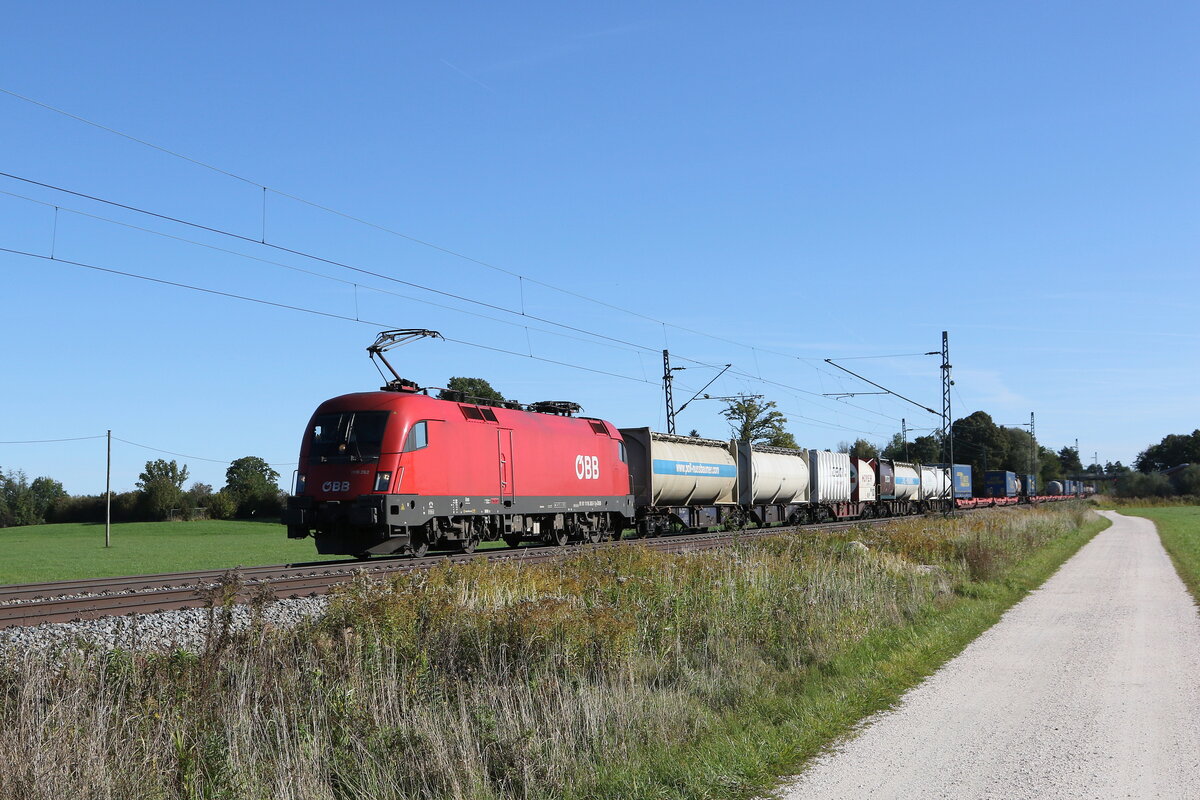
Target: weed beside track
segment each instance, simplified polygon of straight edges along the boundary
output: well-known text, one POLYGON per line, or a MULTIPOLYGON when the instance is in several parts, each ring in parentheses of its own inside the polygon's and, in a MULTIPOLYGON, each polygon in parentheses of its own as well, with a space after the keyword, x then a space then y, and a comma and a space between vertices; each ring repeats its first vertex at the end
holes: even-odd
POLYGON ((1077 507, 914 520, 836 535, 807 533, 756 539, 729 549, 674 555, 632 546, 589 552, 564 561, 535 565, 470 563, 351 584, 337 591, 324 618, 296 629, 273 630, 261 623, 231 636, 213 636, 205 651, 161 654, 76 648, 10 657, 0 664, 0 798, 261 798, 738 797, 756 790, 951 656, 1098 530, 1077 507))

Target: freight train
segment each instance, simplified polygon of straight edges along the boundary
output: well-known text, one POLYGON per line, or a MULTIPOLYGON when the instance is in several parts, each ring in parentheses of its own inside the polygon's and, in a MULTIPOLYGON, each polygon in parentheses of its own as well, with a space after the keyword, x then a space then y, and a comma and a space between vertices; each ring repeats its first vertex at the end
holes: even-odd
POLYGON ((310 420, 302 442, 294 492, 287 499, 283 517, 289 538, 315 537, 318 553, 366 556, 399 553, 422 555, 431 547, 472 552, 481 541, 502 540, 512 548, 527 540, 562 545, 570 541, 601 542, 633 529, 639 537, 715 527, 735 528, 894 516, 1042 499, 1022 489, 1020 480, 1004 478, 994 496, 973 498, 970 466, 913 464, 887 459, 860 459, 838 452, 781 448, 660 433, 647 428, 618 429, 605 420, 576 416, 579 406, 566 402, 497 405, 459 394, 442 399, 399 379, 377 391, 342 395, 320 404, 310 420))

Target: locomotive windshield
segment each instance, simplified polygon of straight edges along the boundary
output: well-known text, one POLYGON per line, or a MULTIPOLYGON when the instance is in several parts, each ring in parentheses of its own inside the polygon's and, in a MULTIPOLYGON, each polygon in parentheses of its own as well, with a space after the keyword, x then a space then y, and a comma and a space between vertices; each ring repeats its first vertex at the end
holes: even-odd
POLYGON ((311 433, 310 462, 356 462, 377 460, 380 454, 389 411, 358 411, 324 414, 318 415, 313 422, 311 433))

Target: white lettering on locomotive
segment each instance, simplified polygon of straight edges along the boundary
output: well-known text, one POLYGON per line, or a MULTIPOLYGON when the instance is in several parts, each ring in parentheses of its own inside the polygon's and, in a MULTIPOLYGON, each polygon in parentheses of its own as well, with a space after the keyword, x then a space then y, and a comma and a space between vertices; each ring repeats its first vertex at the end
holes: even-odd
POLYGON ((599 479, 599 461, 597 456, 593 456, 577 455, 575 461, 575 473, 578 479, 582 480, 599 479))
POLYGON ((350 481, 327 481, 322 484, 322 490, 327 493, 346 492, 350 490, 350 481))

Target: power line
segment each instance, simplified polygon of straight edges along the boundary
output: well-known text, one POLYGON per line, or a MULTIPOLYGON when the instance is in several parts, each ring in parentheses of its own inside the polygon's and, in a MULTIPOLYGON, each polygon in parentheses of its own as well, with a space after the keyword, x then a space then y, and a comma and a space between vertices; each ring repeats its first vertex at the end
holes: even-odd
MULTIPOLYGON (((22 256, 69 265, 90 270, 159 284, 181 289, 293 311, 375 327, 386 328, 388 324, 370 321, 299 306, 217 290, 116 269, 9 248, 0 247, 0 251, 22 256)), ((478 349, 526 358, 569 368, 650 385, 658 385, 653 381, 564 361, 552 359, 451 337, 445 337, 445 341, 478 349)), ((860 433, 874 433, 852 428, 798 414, 800 419, 826 427, 860 433)), ((160 450, 169 454, 223 463, 230 462, 214 459, 206 459, 170 451, 160 450)), ((748 378, 782 386, 786 385, 748 375, 748 378)), ((787 387, 800 391, 794 387, 787 387)))
MULTIPOLYGON (((386 323, 371 321, 334 313, 222 291, 111 268, 4 247, 0 247, 1 252, 65 264, 104 273, 126 277, 236 300, 240 300, 276 308, 304 313, 382 328, 395 327, 386 323)), ((658 383, 635 377, 561 361, 454 338, 446 337, 445 341, 485 350, 507 354, 568 367, 580 370, 652 385, 658 383)))
MULTIPOLYGON (((76 209, 65 207, 12 192, 0 190, 0 194, 69 213, 110 224, 253 261, 324 279, 347 286, 362 289, 419 303, 513 327, 529 330, 529 326, 520 323, 406 294, 359 283, 324 273, 210 244, 76 209)), ((626 346, 575 336, 534 326, 532 330, 548 335, 610 348, 627 352, 638 352, 638 346, 632 344, 626 346)))
POLYGON ((134 136, 0 86, 0 91, 10 96, 171 156, 261 189, 264 194, 264 237, 260 240, 247 239, 262 244, 270 244, 265 241, 265 199, 268 192, 400 238, 413 243, 572 297, 685 332, 753 350, 757 350, 803 361, 813 360, 764 348, 759 348, 703 331, 696 330, 672 323, 537 279, 411 235, 290 193, 270 187, 260 182, 179 152, 134 136))
POLYGON ((0 441, 0 445, 44 443, 64 442, 100 439, 106 438, 106 434, 100 434, 102 435, 53 439, 28 440, 16 441, 0 441))
MULTIPOLYGON (((214 459, 157 448, 113 436, 112 439, 125 444, 160 453, 172 455, 193 460, 224 464, 231 464, 237 459, 214 459)), ((268 466, 293 466, 298 462, 271 462, 268 466)))
POLYGON ((300 250, 264 241, 223 229, 210 226, 59 186, 0 171, 0 176, 55 191, 177 224, 309 259, 355 272, 497 311, 522 317, 605 340, 643 349, 649 353, 652 349, 621 339, 512 309, 392 276, 300 250))
MULTIPOLYGON (((254 239, 241 234, 179 218, 78 191, 5 172, 0 172, 0 176, 5 177, 28 184, 78 197, 125 210, 215 234, 251 244, 271 248, 278 251, 298 256, 352 271, 436 294, 504 313, 518 316, 533 320, 607 341, 620 344, 647 352, 656 352, 653 348, 623 339, 595 332, 549 319, 516 311, 494 304, 398 278, 343 262, 309 253, 304 251, 254 239)), ((180 284, 130 273, 126 273, 116 270, 108 270, 79 262, 72 262, 62 259, 55 259, 52 255, 48 257, 24 251, 9 251, 33 257, 47 258, 90 268, 156 281, 191 289, 243 299, 253 299, 222 292, 180 284)), ((762 378, 739 368, 732 371, 754 380, 816 397, 822 396, 818 393, 787 384, 762 378)), ((860 406, 850 403, 845 403, 848 405, 871 414, 895 421, 897 418, 860 406)), ((716 365, 694 359, 679 357, 683 360, 700 365, 712 367, 716 365)), ((515 351, 500 351, 551 362, 551 363, 562 363, 536 357, 529 354, 516 353, 515 351)), ((6 193, 12 196, 24 199, 44 205, 52 205, 47 203, 11 193, 6 193)), ((306 310, 267 301, 260 301, 266 304, 299 310, 306 310)), ((763 351, 803 361, 804 359, 768 350, 763 351)), ((340 318, 343 316, 324 312, 312 311, 310 312, 340 318)), ((434 305, 439 305, 427 300, 419 300, 415 298, 405 298, 434 305)), ((191 242, 181 237, 173 237, 168 234, 162 234, 181 241, 191 242)), ((740 346, 750 347, 730 340, 724 340, 740 346)), ((215 248, 236 255, 238 253, 215 248)), ((252 256, 246 256, 255 260, 262 260, 252 256)), ((145 230, 136 226, 130 226, 136 229, 145 230)), ((615 374, 600 371, 603 374, 615 374)), ((622 375, 621 377, 637 380, 622 375)), ((663 322, 664 328, 668 323, 663 322)), ((671 326, 684 330, 678 326, 671 326)), ((197 242, 201 246, 207 246, 197 242)), ((55 204, 54 208, 59 209, 55 204)), ((115 224, 125 224, 119 222, 115 224)))

